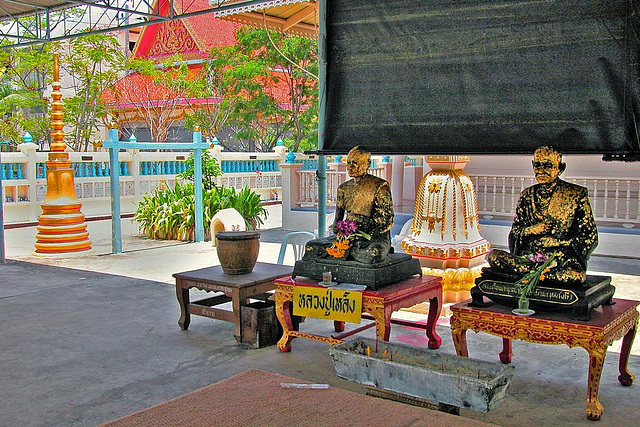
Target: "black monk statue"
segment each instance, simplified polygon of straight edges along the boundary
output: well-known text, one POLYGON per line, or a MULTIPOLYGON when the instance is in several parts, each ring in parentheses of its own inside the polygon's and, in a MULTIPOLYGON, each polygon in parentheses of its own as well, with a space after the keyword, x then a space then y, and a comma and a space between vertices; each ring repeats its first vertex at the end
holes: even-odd
POLYGON ((519 198, 513 224, 509 236, 509 253, 501 250, 492 250, 488 257, 491 273, 519 278, 533 270, 537 265, 523 260, 523 255, 540 253, 548 257, 553 256, 557 263, 546 276, 546 280, 567 289, 579 288, 586 279, 587 262, 598 242, 598 233, 590 205, 586 188, 562 180, 558 177, 565 169, 561 153, 552 146, 541 146, 534 153, 533 170, 538 183, 524 190, 519 198))
POLYGON ((307 243, 303 260, 309 260, 323 258, 338 258, 344 260, 353 260, 367 264, 378 263, 385 259, 391 250, 390 231, 393 224, 394 212, 389 183, 383 179, 367 173, 371 163, 371 156, 365 147, 357 146, 349 151, 347 158, 347 172, 352 179, 346 181, 338 187, 335 217, 332 227, 334 235, 326 238, 312 240, 307 243))

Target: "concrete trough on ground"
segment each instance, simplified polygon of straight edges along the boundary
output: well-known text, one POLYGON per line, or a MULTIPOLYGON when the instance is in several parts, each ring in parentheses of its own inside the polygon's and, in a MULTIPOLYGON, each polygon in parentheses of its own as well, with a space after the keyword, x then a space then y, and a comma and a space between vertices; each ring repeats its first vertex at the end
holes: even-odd
POLYGON ((338 376, 351 381, 423 399, 478 411, 487 412, 505 397, 514 371, 514 367, 472 359, 404 345, 363 338, 345 342, 331 348, 330 352, 338 376))

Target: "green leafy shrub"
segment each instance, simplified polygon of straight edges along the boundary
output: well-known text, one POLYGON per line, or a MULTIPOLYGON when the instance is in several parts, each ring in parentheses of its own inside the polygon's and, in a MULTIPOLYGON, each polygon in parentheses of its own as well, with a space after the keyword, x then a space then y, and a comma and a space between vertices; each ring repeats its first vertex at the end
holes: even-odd
MULTIPOLYGON (((153 193, 145 195, 138 205, 133 218, 140 226, 144 234, 153 239, 194 240, 195 228, 195 199, 193 183, 176 183, 175 188, 156 189, 153 193)), ((267 216, 267 212, 258 194, 246 187, 238 192, 232 187, 215 187, 203 192, 203 212, 205 236, 210 236, 209 228, 211 220, 218 211, 227 208, 234 208, 243 216, 247 229, 254 229, 263 224, 267 216)))
MULTIPOLYGON (((216 178, 223 174, 216 158, 212 157, 208 150, 204 150, 201 157, 202 167, 202 181, 205 190, 210 190, 216 187, 216 178)), ((185 162, 187 167, 185 171, 177 175, 177 176, 193 182, 195 169, 194 162, 194 155, 192 152, 190 156, 185 162)))

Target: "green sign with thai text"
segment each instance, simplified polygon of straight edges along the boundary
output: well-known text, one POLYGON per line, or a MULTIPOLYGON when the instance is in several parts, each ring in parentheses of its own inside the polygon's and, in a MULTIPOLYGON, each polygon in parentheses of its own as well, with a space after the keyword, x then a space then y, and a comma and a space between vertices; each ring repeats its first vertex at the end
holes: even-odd
POLYGON ((303 316, 355 323, 360 323, 362 308, 362 291, 356 291, 306 286, 296 286, 294 289, 293 302, 293 314, 303 316))
MULTIPOLYGON (((578 295, 570 290, 542 287, 538 286, 533 290, 529 296, 530 300, 566 305, 571 305, 578 301, 578 295)), ((519 298, 518 289, 512 283, 508 283, 490 280, 485 280, 478 284, 478 288, 485 294, 506 297, 519 298)))

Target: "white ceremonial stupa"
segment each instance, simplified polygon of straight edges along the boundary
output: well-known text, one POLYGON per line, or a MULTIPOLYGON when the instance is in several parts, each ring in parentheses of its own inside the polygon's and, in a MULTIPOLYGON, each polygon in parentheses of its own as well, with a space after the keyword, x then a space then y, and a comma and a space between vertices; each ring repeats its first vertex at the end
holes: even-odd
POLYGON ((424 273, 443 277, 444 303, 458 301, 469 297, 468 291, 474 284, 475 277, 479 277, 481 266, 490 247, 489 242, 480 235, 479 219, 477 201, 472 181, 463 169, 469 160, 469 156, 426 156, 425 160, 432 169, 422 179, 417 191, 415 208, 411 230, 400 245, 405 252, 420 260, 424 273))

